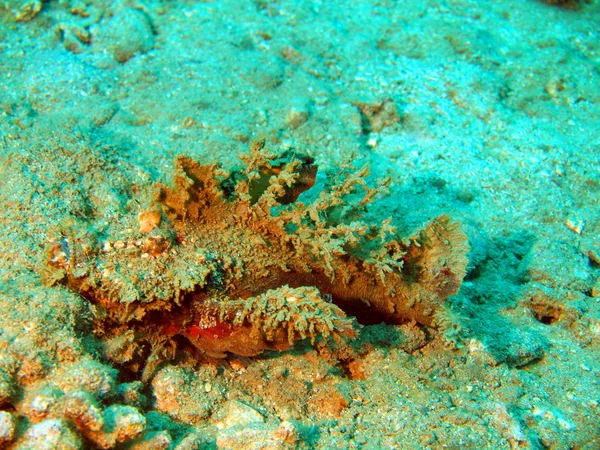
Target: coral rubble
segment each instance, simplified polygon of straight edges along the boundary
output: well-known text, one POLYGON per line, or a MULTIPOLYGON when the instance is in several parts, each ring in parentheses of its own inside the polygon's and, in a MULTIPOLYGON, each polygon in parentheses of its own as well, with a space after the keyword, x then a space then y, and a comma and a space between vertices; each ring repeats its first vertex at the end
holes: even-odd
POLYGON ((107 356, 122 365, 138 371, 142 365, 173 357, 180 345, 189 345, 208 357, 223 357, 228 353, 251 357, 265 350, 286 350, 302 339, 354 337, 353 321, 347 314, 356 316, 359 322, 416 323, 431 326, 436 308, 444 298, 457 292, 466 270, 468 242, 458 225, 445 216, 438 217, 411 237, 399 239, 390 218, 375 226, 360 219, 366 207, 383 187, 371 188, 364 182, 369 169, 343 170, 326 189, 309 201, 301 201, 300 195, 315 185, 317 167, 311 158, 291 152, 273 156, 257 142, 243 158, 244 167, 227 173, 218 164, 202 165, 186 156, 177 158, 173 186, 158 185, 150 207, 138 214, 139 230, 128 229, 129 237, 118 241, 103 240, 101 232, 66 233, 62 241, 50 250, 47 280, 63 282, 95 304, 97 333, 105 339, 107 356), (154 350, 148 357, 147 344, 154 350))

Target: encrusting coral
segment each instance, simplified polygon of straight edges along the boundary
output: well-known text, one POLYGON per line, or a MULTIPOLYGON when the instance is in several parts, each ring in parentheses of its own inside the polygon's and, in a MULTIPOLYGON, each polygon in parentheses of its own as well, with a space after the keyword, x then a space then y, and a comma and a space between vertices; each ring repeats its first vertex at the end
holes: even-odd
POLYGON ((417 323, 431 326, 436 308, 444 298, 457 292, 466 271, 468 243, 458 225, 446 216, 436 218, 420 231, 406 239, 398 238, 390 218, 375 226, 360 220, 366 207, 383 187, 371 188, 364 181, 369 169, 343 170, 328 188, 306 203, 298 198, 315 184, 317 169, 312 158, 292 152, 272 156, 259 142, 242 158, 246 167, 228 173, 217 164, 202 165, 187 157, 177 157, 173 187, 158 185, 150 208, 138 215, 139 231, 130 231, 131 239, 103 242, 98 231, 74 232, 50 250, 47 280, 67 284, 95 304, 97 333, 105 339, 107 352, 113 360, 136 371, 146 362, 173 357, 177 349, 190 343, 206 357, 223 357, 228 353, 251 357, 265 350, 286 350, 300 340, 356 335, 352 319, 345 314, 355 315, 360 322, 417 323), (145 343, 149 343, 154 352, 143 361, 145 343))

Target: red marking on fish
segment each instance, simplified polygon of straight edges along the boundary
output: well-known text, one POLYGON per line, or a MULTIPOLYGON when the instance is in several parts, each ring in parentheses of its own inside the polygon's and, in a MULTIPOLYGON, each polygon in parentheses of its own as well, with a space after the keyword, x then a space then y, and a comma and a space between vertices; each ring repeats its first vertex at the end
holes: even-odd
POLYGON ((187 328, 184 334, 186 337, 194 339, 202 338, 207 339, 217 339, 229 336, 233 333, 233 329, 231 325, 227 323, 223 322, 216 322, 218 323, 214 326, 206 328, 198 325, 192 325, 187 328))

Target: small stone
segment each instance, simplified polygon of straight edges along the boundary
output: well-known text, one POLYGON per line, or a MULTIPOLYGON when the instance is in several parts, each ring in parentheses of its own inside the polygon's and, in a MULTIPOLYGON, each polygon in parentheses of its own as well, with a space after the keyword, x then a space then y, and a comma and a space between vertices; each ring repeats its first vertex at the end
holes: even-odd
POLYGON ((30 427, 23 439, 17 442, 16 448, 21 449, 51 450, 55 449, 68 450, 78 450, 82 448, 82 444, 80 439, 74 431, 73 432, 65 420, 51 419, 36 424, 30 427))
POLYGON ((292 423, 288 421, 283 421, 279 426, 272 434, 272 438, 278 441, 291 445, 295 444, 299 439, 297 430, 292 423))
POLYGON ((262 424, 249 427, 236 427, 224 430, 218 433, 216 441, 217 447, 220 450, 235 450, 243 448, 247 450, 257 450, 269 448, 278 448, 269 446, 269 433, 262 424))
POLYGON ((565 226, 571 231, 576 234, 581 235, 583 231, 585 224, 582 220, 575 220, 567 219, 565 223, 565 226))
POLYGON ((0 368, 0 406, 11 403, 11 399, 14 392, 14 381, 10 375, 4 370, 0 368))
POLYGON ((339 391, 339 390, 332 386, 328 388, 324 387, 320 388, 315 388, 312 393, 311 396, 310 404, 315 412, 321 416, 332 418, 339 418, 344 410, 348 407, 348 400, 339 391))
POLYGON ((309 116, 309 108, 310 102, 305 99, 296 99, 288 111, 285 121, 286 124, 289 128, 294 129, 298 128, 302 125, 308 120, 309 116))
POLYGON ((21 407, 21 413, 31 420, 35 421, 45 419, 57 406, 60 400, 64 396, 63 392, 55 388, 49 386, 45 386, 40 389, 29 393, 24 400, 21 407))
MULTIPOLYGON (((124 63, 136 55, 145 53, 152 49, 154 45, 154 35, 151 22, 149 18, 143 11, 132 8, 123 8, 113 15, 107 15, 98 26, 92 27, 93 43, 94 50, 100 53, 110 54, 114 60, 120 63, 124 63)), ((109 65, 109 61, 103 63, 109 65)))
POLYGON ((144 385, 141 381, 132 381, 134 382, 120 384, 117 388, 117 392, 120 397, 122 402, 125 404, 136 407, 140 407, 145 406, 147 402, 147 398, 142 392, 144 385))
POLYGON ((172 443, 172 439, 169 433, 163 430, 163 431, 148 433, 134 443, 128 446, 128 450, 163 450, 168 448, 172 443))
POLYGON ((590 260, 590 264, 595 267, 600 267, 600 255, 598 255, 598 253, 593 250, 590 250, 588 254, 589 260, 590 260))
POLYGON ((231 368, 237 372, 245 372, 247 368, 247 364, 243 361, 236 359, 232 358, 229 362, 231 368))
POLYGON ((103 343, 103 354, 111 361, 118 364, 125 364, 133 359, 141 350, 139 345, 135 339, 135 334, 132 329, 125 332, 106 339, 103 343))
POLYGON ((146 418, 135 408, 130 406, 120 405, 112 405, 105 410, 105 414, 106 428, 109 433, 114 436, 115 441, 119 443, 134 439, 138 437, 145 431, 146 425, 146 418))
POLYGON ((354 105, 360 110, 362 117, 363 132, 381 132, 384 128, 392 126, 400 121, 397 104, 394 99, 383 99, 383 100, 371 102, 355 102, 354 105))
POLYGON ((264 423, 264 417, 255 409, 248 405, 237 400, 233 400, 225 407, 226 415, 217 425, 218 428, 225 429, 240 426, 246 427, 253 424, 260 424, 264 423))
POLYGON ((87 391, 97 398, 102 398, 113 391, 115 384, 115 379, 117 374, 117 370, 94 360, 84 360, 77 364, 71 366, 55 380, 56 384, 65 392, 69 392, 82 389, 87 391))
POLYGON ((280 60, 278 58, 267 55, 263 55, 263 57, 259 59, 254 59, 254 58, 247 60, 245 66, 246 68, 242 76, 252 83, 256 87, 267 90, 272 90, 283 83, 285 76, 285 72, 280 60))
POLYGON ((13 441, 16 426, 15 425, 15 420, 12 414, 8 412, 4 411, 0 411, 0 448, 7 444, 13 441))
POLYGON ((96 401, 91 395, 84 391, 76 391, 68 395, 65 404, 65 415, 73 421, 77 427, 84 430, 99 431, 103 428, 104 424, 102 413, 96 401))
POLYGON ((195 120, 193 117, 189 116, 183 120, 181 124, 181 128, 185 129, 189 129, 190 128, 195 124, 195 120))
POLYGON ((545 354, 546 350, 549 346, 549 342, 544 336, 517 330, 513 335, 500 345, 496 343, 487 343, 497 363, 504 362, 511 366, 517 367, 521 367, 531 362, 542 358, 545 354))
POLYGON ((218 433, 216 441, 217 447, 221 450, 236 450, 242 448, 248 450, 277 449, 294 448, 298 440, 297 432, 293 425, 289 422, 282 422, 277 429, 262 422, 256 422, 248 425, 238 425, 224 430, 218 433))
POLYGON ((33 350, 24 354, 22 359, 21 364, 16 376, 20 383, 25 384, 31 384, 41 379, 46 376, 48 368, 48 360, 47 356, 43 351, 33 350))
POLYGON ((571 289, 583 292, 589 289, 590 282, 589 277, 589 263, 584 259, 579 251, 573 248, 559 244, 546 238, 541 238, 535 242, 529 251, 522 260, 521 265, 530 281, 538 282, 545 286, 553 288, 560 286, 569 286, 571 289))
POLYGON ((160 225, 162 217, 160 211, 149 211, 141 212, 138 216, 139 232, 144 234, 148 233, 156 228, 160 225))
POLYGON ((190 433, 184 437, 175 448, 174 450, 197 450, 205 447, 201 447, 202 442, 199 436, 195 433, 190 433))
POLYGON ((600 296, 600 277, 598 277, 595 282, 591 290, 591 296, 595 298, 599 298, 600 296))
POLYGON ((176 420, 189 424, 194 424, 202 422, 210 416, 214 404, 213 400, 203 392, 204 383, 193 374, 180 367, 170 366, 166 366, 157 372, 152 381, 152 394, 154 398, 154 407, 157 411, 167 414, 176 420))
POLYGON ((41 10, 42 4, 41 0, 8 0, 2 5, 4 9, 10 10, 14 16, 14 20, 18 22, 24 22, 32 20, 39 12, 41 10))

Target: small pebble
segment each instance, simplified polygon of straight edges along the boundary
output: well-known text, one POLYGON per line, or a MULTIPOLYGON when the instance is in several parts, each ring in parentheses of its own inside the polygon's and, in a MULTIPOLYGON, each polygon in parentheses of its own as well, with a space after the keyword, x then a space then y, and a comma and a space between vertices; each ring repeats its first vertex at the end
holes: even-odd
POLYGON ((49 419, 31 426, 23 439, 18 442, 17 448, 22 449, 51 450, 55 449, 68 450, 78 450, 83 448, 79 436, 70 428, 68 423, 64 420, 54 419, 49 419))
POLYGON ((568 219, 565 223, 565 225, 568 229, 576 234, 581 235, 583 231, 585 224, 582 220, 578 220, 574 221, 570 219, 568 219))
POLYGON ((94 398, 91 395, 84 391, 75 391, 68 396, 65 405, 65 415, 73 421, 77 427, 85 430, 100 431, 104 426, 104 422, 102 412, 94 398))
POLYGON ((238 426, 246 427, 253 424, 260 424, 264 423, 264 417, 255 409, 238 400, 232 400, 226 407, 227 415, 216 425, 220 429, 226 429, 238 426))
POLYGON ((15 429, 15 422, 14 418, 11 413, 4 411, 0 411, 0 447, 13 441, 14 437, 15 429))
POLYGON ((591 296, 594 298, 600 298, 600 277, 598 277, 595 282, 591 290, 591 296))
POLYGON ((14 392, 13 385, 14 387, 14 382, 11 376, 4 370, 0 368, 0 405, 7 404, 11 402, 11 398, 14 392))
POLYGON ((115 387, 115 379, 117 374, 117 370, 92 359, 84 360, 71 366, 56 380, 56 384, 65 392, 70 392, 83 389, 89 392, 96 398, 102 398, 113 392, 115 387))
POLYGON ((111 405, 105 411, 106 428, 114 437, 117 442, 125 442, 138 437, 146 430, 146 418, 135 408, 130 406, 120 405, 111 405))
POLYGON ((144 234, 148 233, 156 228, 160 225, 161 221, 161 213, 157 211, 146 211, 138 214, 139 232, 144 234))
POLYGON ((134 443, 127 447, 130 450, 164 450, 169 448, 172 443, 172 439, 169 433, 163 430, 163 431, 148 433, 134 443))

